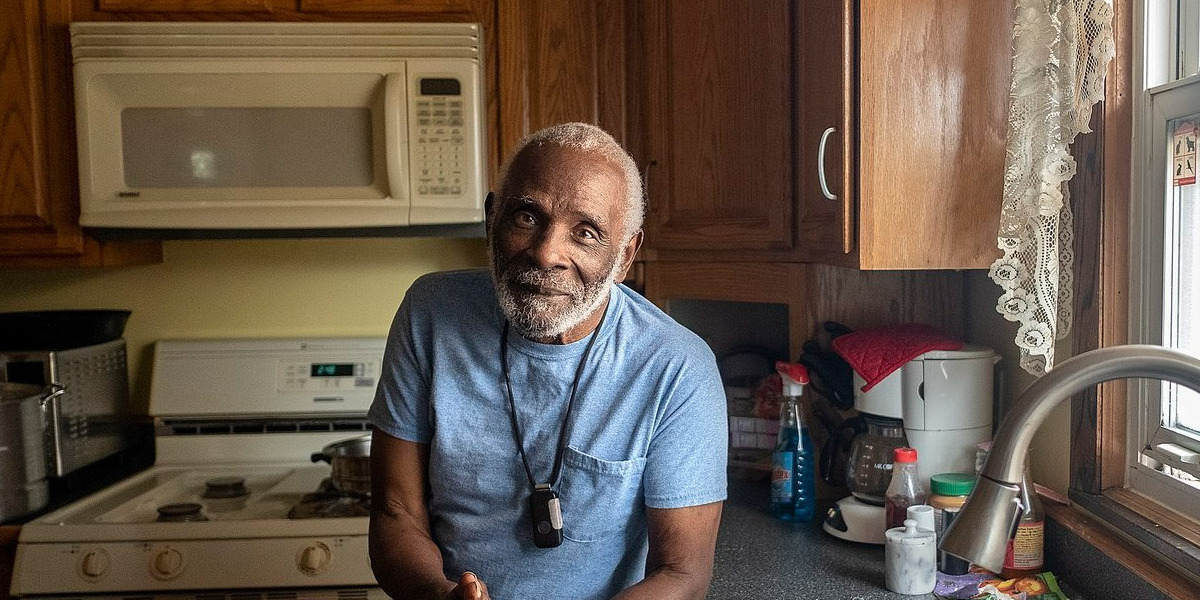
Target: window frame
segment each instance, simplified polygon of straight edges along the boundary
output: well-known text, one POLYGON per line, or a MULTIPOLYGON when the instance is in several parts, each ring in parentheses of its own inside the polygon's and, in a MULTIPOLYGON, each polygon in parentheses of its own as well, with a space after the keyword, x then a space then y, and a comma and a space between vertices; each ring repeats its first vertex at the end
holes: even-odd
MULTIPOLYGON (((1092 133, 1079 136, 1072 148, 1079 170, 1070 183, 1075 213, 1076 286, 1072 343, 1074 353, 1129 343, 1131 331, 1130 269, 1136 266, 1131 262, 1132 194, 1142 184, 1139 169, 1133 169, 1134 153, 1144 127, 1133 127, 1141 106, 1140 83, 1147 74, 1139 63, 1144 53, 1134 45, 1143 43, 1146 4, 1166 0, 1113 0, 1116 54, 1105 77, 1105 101, 1093 107, 1092 133)), ((1200 582, 1200 525, 1125 487, 1128 448, 1137 442, 1129 433, 1128 403, 1134 401, 1130 381, 1113 381, 1076 395, 1071 400, 1071 458, 1069 519, 1056 519, 1086 539, 1110 541, 1097 545, 1173 598, 1195 598, 1200 582)))
MULTIPOLYGON (((1163 174, 1167 172, 1166 155, 1161 151, 1169 142, 1164 128, 1169 121, 1185 116, 1200 113, 1200 103, 1194 95, 1200 87, 1200 76, 1194 75, 1185 79, 1157 86, 1140 94, 1139 110, 1142 135, 1134 135, 1136 189, 1139 197, 1131 198, 1131 231, 1130 260, 1139 267, 1131 271, 1130 313, 1137 316, 1131 319, 1131 342, 1165 345, 1163 329, 1166 297, 1164 281, 1170 258, 1162 245, 1174 239, 1162 232, 1170 217, 1163 203, 1156 201, 1170 193, 1170 184, 1163 174)), ((1158 472, 1147 462, 1156 461, 1197 475, 1196 466, 1182 463, 1172 456, 1157 449, 1158 444, 1171 442, 1196 451, 1200 444, 1195 435, 1182 432, 1161 424, 1163 384, 1157 381, 1140 380, 1130 384, 1129 418, 1126 484, 1128 488, 1149 497, 1159 499, 1161 503, 1194 519, 1200 520, 1200 500, 1196 496, 1196 489, 1158 472)))

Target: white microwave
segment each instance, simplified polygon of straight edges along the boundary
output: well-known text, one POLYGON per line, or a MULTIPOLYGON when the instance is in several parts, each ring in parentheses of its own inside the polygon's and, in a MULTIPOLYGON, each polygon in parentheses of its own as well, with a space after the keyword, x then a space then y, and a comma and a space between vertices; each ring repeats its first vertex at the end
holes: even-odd
POLYGON ((80 224, 105 238, 144 234, 155 237, 240 237, 278 234, 351 235, 424 226, 475 224, 482 232, 486 137, 480 25, 462 23, 116 23, 83 22, 71 24, 81 204, 80 224))

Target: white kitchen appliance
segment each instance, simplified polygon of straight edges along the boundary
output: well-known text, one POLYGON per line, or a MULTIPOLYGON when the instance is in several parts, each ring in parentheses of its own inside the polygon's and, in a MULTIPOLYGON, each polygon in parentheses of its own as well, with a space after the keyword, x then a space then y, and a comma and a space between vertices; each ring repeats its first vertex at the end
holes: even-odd
POLYGON ((400 226, 482 224, 486 161, 485 95, 482 81, 483 45, 481 25, 466 23, 236 23, 80 22, 71 24, 82 224, 101 236, 153 232, 159 237, 195 237, 268 230, 296 233, 393 231, 400 226))
MULTIPOLYGON (((855 409, 886 424, 903 422, 904 443, 917 450, 919 478, 927 488, 931 475, 950 472, 974 473, 976 443, 991 440, 994 366, 999 357, 990 348, 968 345, 958 350, 941 350, 927 352, 905 363, 866 392, 861 391, 866 382, 858 373, 854 373, 855 409)), ((884 544, 885 514, 876 494, 854 494, 840 500, 830 511, 823 525, 824 530, 839 538, 865 543, 884 544)), ((889 456, 886 464, 878 462, 861 468, 891 469, 889 456)), ((854 479, 854 473, 848 473, 848 479, 854 479)), ((852 459, 849 469, 856 468, 852 459)))
POLYGON ((11 593, 20 597, 224 598, 235 589, 240 599, 265 596, 345 599, 384 598, 371 572, 367 547, 369 496, 338 493, 330 484, 330 466, 311 457, 328 444, 364 435, 370 429, 365 419, 380 374, 384 340, 369 338, 282 340, 179 340, 156 343, 149 410, 156 421, 156 464, 149 469, 24 525, 19 536, 11 593))

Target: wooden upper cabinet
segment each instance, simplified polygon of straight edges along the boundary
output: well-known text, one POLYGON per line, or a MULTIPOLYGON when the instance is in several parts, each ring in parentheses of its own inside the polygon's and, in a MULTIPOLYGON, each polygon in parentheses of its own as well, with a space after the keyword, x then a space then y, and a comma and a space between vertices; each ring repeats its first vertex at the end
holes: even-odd
POLYGON ((630 80, 638 83, 633 92, 638 121, 633 145, 647 184, 646 247, 650 256, 661 250, 786 250, 793 246, 792 128, 795 121, 792 99, 792 12, 796 3, 780 0, 730 2, 719 0, 654 0, 639 3, 641 15, 633 24, 638 51, 630 80))
POLYGON ((856 248, 856 227, 855 214, 857 205, 856 166, 856 100, 857 84, 854 65, 854 0, 818 0, 799 2, 797 17, 798 38, 796 64, 798 88, 797 175, 799 206, 799 242, 808 260, 838 263, 847 261, 856 248))
POLYGON ((884 0, 805 0, 798 15, 800 100, 798 187, 802 204, 799 249, 804 259, 869 269, 938 269, 987 268, 999 254, 996 241, 1002 195, 1011 54, 1012 3, 945 0, 888 1, 884 0), (820 185, 822 165, 829 190, 838 200, 829 201, 820 185), (819 155, 823 137, 826 143, 823 157, 819 155))
POLYGON ((156 242, 124 243, 103 243, 87 237, 78 225, 78 191, 75 164, 74 123, 66 10, 63 3, 38 0, 22 0, 0 13, 0 267, 25 266, 107 266, 148 263, 161 261, 161 245, 156 242))
POLYGON ((607 0, 499 0, 497 20, 500 88, 500 160, 506 160, 521 138, 548 125, 577 121, 598 124, 623 142, 627 142, 626 105, 626 7, 624 3, 607 0))

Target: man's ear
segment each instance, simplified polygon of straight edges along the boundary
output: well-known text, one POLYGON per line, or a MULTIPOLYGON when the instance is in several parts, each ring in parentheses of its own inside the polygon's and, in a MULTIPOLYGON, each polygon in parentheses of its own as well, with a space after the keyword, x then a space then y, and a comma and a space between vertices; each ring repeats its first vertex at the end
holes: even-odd
POLYGON ((489 191, 485 198, 485 232, 490 235, 493 219, 492 212, 495 196, 494 192, 489 191))
POLYGON ((640 229, 626 244, 622 249, 622 267, 617 273, 614 279, 614 283, 619 283, 625 279, 635 257, 643 242, 644 236, 644 232, 640 229))

